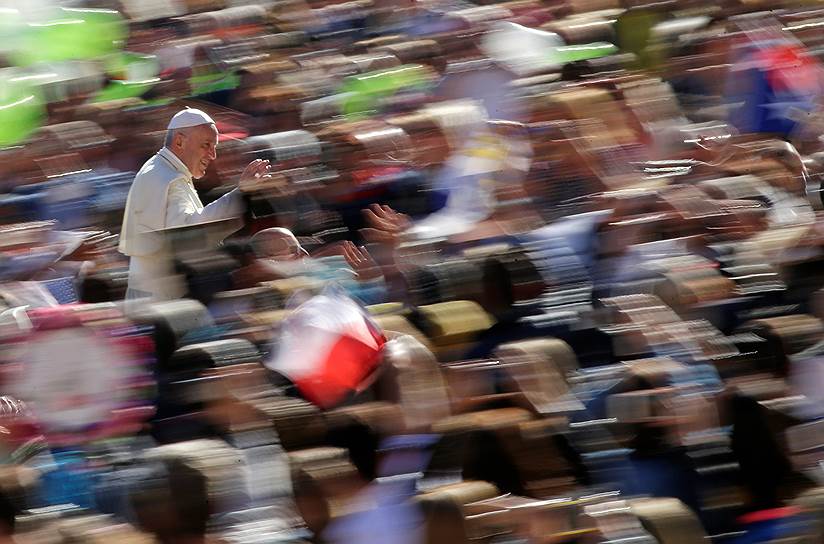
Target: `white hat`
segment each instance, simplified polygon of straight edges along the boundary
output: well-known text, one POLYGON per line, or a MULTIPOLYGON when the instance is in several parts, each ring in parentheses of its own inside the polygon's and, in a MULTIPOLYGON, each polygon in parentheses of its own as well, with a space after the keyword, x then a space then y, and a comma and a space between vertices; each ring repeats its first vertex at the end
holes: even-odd
POLYGON ((172 130, 209 124, 215 124, 215 121, 206 113, 198 109, 188 108, 182 110, 173 116, 168 125, 168 130, 172 130))

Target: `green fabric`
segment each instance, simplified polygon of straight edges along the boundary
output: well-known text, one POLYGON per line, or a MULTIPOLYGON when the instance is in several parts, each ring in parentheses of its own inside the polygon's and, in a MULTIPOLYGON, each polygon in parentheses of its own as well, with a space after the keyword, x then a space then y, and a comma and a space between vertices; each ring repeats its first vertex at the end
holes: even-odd
POLYGON ((233 73, 218 73, 190 77, 189 82, 194 96, 212 93, 215 92, 234 89, 238 87, 240 82, 240 77, 233 73))
POLYGON ((35 86, 25 80, 19 80, 15 81, 14 72, 7 71, 8 75, 0 80, 0 146, 7 146, 20 143, 40 127, 45 118, 45 110, 43 102, 35 86))
POLYGON ((595 42, 587 44, 570 46, 562 46, 555 49, 553 55, 557 57, 557 64, 564 64, 578 61, 595 59, 607 56, 615 53, 619 50, 615 45, 605 42, 595 42))
POLYGON ((349 93, 343 103, 343 113, 350 118, 356 118, 368 115, 378 109, 380 100, 389 97, 402 90, 409 90, 426 87, 428 83, 427 72, 422 65, 405 65, 403 66, 372 72, 347 78, 338 93, 349 93))
POLYGON ((19 66, 26 66, 40 62, 51 62, 78 59, 94 59, 116 52, 121 48, 128 35, 127 24, 118 12, 109 10, 58 8, 48 21, 39 23, 17 24, 18 40, 9 56, 13 62, 19 66))
POLYGON ((139 97, 152 88, 159 79, 155 79, 142 82, 136 82, 113 80, 90 101, 96 103, 128 98, 132 98, 139 97))
POLYGON ((638 68, 647 69, 655 69, 662 60, 659 48, 652 47, 652 39, 653 27, 664 20, 664 16, 659 12, 641 9, 627 11, 619 17, 615 25, 618 44, 623 51, 635 54, 638 58, 638 68))
POLYGON ((90 102, 103 102, 120 99, 140 97, 161 80, 157 77, 159 68, 156 58, 150 55, 144 55, 127 52, 109 56, 106 60, 107 73, 119 79, 112 80, 90 102))

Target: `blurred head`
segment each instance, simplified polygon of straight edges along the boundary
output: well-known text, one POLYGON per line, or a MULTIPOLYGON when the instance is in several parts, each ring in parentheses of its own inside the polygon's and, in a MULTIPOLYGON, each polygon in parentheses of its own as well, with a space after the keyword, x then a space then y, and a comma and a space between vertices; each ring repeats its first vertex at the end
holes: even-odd
POLYGON ((15 520, 17 511, 17 507, 10 494, 4 491, 0 490, 0 541, 14 534, 15 527, 15 520))
POLYGON ((212 161, 216 159, 216 149, 218 141, 218 132, 214 123, 168 130, 165 145, 169 149, 185 164, 194 178, 199 179, 203 177, 212 161))
POLYGON ((444 542, 464 542, 468 541, 465 519, 460 507, 456 501, 445 498, 430 498, 420 502, 425 521, 423 543, 428 544, 434 544, 444 542))
POLYGON ((209 516, 208 486, 205 476, 179 459, 169 459, 152 465, 147 475, 130 494, 131 504, 139 527, 157 538, 161 543, 165 543, 203 538, 206 533, 209 516))
POLYGON ((255 234, 251 240, 251 244, 256 256, 259 258, 269 259, 279 261, 296 261, 308 255, 292 232, 287 229, 276 227, 263 230, 255 234))

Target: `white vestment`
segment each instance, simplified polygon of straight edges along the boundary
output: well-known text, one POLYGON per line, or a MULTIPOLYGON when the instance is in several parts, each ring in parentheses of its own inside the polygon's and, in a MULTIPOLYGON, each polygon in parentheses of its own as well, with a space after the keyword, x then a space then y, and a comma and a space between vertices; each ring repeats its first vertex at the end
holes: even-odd
POLYGON ((162 231, 170 228, 226 219, 237 219, 221 226, 220 233, 210 228, 210 242, 216 245, 224 238, 241 227, 244 204, 240 191, 234 190, 204 207, 194 187, 191 174, 188 169, 172 151, 165 147, 146 162, 136 176, 128 195, 120 237, 119 248, 120 252, 130 257, 128 288, 133 293, 138 292, 155 300, 169 300, 182 297, 186 291, 185 283, 175 273, 173 256, 168 239, 162 231))

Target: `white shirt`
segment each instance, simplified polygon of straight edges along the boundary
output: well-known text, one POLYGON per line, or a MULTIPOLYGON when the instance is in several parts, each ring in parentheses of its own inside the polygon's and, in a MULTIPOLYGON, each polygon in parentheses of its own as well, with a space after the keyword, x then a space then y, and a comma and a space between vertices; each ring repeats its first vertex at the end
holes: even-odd
POLYGON ((244 210, 243 198, 235 189, 209 205, 204 207, 195 189, 190 171, 170 149, 164 148, 146 162, 136 176, 128 195, 120 237, 119 250, 130 257, 129 289, 142 292, 157 300, 167 300, 181 297, 185 292, 185 286, 180 278, 175 277, 173 256, 163 230, 168 228, 196 224, 224 219, 237 219, 210 237, 209 243, 216 245, 226 236, 242 227, 241 217, 244 210))

